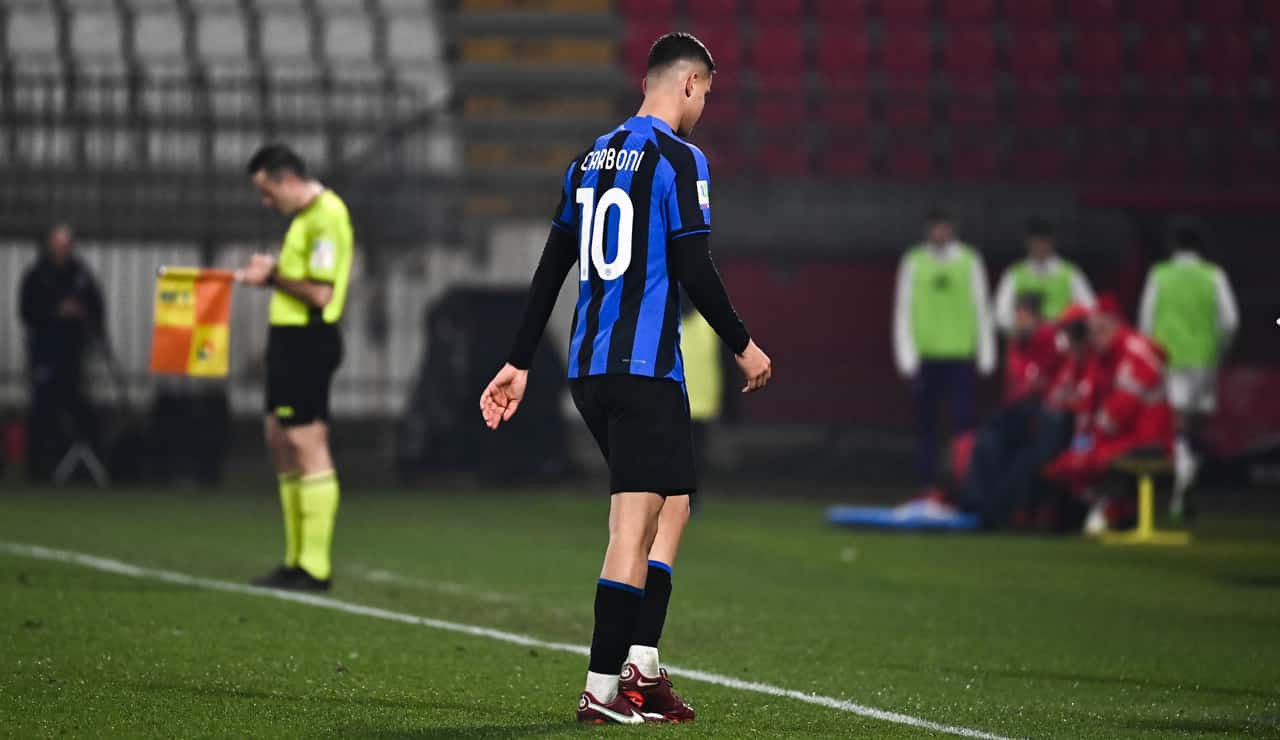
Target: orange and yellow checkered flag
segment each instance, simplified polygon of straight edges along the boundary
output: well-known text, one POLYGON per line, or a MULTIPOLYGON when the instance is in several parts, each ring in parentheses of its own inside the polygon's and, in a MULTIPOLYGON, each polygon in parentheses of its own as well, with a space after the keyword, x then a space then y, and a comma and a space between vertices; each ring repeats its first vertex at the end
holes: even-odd
POLYGON ((226 270, 177 267, 162 267, 158 272, 156 285, 154 331, 150 366, 152 372, 207 377, 226 377, 229 365, 229 319, 234 273, 226 270))

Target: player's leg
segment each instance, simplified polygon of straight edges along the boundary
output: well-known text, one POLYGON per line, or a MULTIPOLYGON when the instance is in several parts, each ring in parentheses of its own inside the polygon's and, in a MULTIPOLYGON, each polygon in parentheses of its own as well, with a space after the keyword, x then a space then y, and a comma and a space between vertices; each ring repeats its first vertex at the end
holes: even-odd
POLYGON ((938 406, 941 394, 939 383, 939 367, 935 361, 923 360, 912 382, 917 440, 916 449, 916 465, 918 478, 926 494, 936 488, 938 406))
POLYGON ((332 542, 340 496, 340 490, 328 443, 328 425, 318 420, 309 423, 287 426, 285 432, 289 445, 299 463, 300 476, 298 496, 301 524, 299 547, 299 567, 315 582, 306 584, 316 588, 327 588, 332 573, 331 558, 332 542))
POLYGON ((1166 381, 1167 395, 1175 416, 1175 437, 1173 454, 1174 480, 1170 511, 1176 518, 1184 513, 1186 496, 1196 476, 1198 464, 1192 441, 1195 420, 1197 384, 1193 371, 1179 369, 1168 371, 1166 381))
POLYGON ((284 522, 285 544, 285 555, 283 564, 286 569, 297 569, 300 547, 300 517, 299 490, 301 474, 299 464, 283 427, 273 415, 267 415, 264 420, 264 436, 275 467, 284 522))

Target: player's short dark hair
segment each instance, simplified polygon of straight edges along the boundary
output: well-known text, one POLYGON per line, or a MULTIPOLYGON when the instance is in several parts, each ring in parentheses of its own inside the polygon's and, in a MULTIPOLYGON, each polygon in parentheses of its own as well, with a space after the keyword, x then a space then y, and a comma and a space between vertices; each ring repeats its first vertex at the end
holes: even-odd
POLYGON ((1028 222, 1027 231, 1027 237, 1032 238, 1054 239, 1055 235, 1054 225, 1047 220, 1042 218, 1033 218, 1028 222))
POLYGON ((1171 240, 1174 247, 1193 250, 1200 249, 1203 245, 1203 235, 1201 230, 1198 226, 1189 223, 1177 224, 1172 230, 1172 235, 1171 240))
POLYGON ((277 178, 284 172, 290 172, 299 177, 307 177, 307 171, 305 163, 301 156, 288 147, 282 144, 267 144, 257 150, 250 159, 246 168, 247 174, 253 175, 260 171, 264 171, 273 179, 277 178))
POLYGON ((933 207, 926 214, 925 221, 929 226, 940 224, 948 224, 952 223, 952 219, 949 213, 944 209, 940 207, 933 207))
POLYGON ((1043 293, 1036 291, 1026 291, 1018 293, 1015 297, 1014 304, 1015 309, 1019 309, 1024 310, 1038 317, 1042 317, 1043 313, 1044 297, 1043 293))
POLYGON ((709 71, 714 72, 716 67, 713 57, 705 45, 692 34, 685 32, 673 32, 659 37, 651 47, 647 62, 647 71, 664 68, 678 61, 693 61, 703 63, 709 71))

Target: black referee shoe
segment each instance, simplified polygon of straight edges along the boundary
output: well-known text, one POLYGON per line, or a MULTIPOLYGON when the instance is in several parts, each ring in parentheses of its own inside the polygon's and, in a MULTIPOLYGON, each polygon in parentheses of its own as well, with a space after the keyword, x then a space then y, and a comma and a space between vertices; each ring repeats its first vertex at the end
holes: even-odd
POLYGON ((326 592, 330 590, 331 586, 331 579, 318 579, 313 576, 302 568, 298 568, 295 573, 291 582, 283 588, 292 590, 316 592, 326 592))
POLYGON ((301 568, 281 565, 264 575, 251 579, 251 585, 267 588, 275 588, 279 589, 290 588, 291 584, 298 578, 298 574, 304 573, 301 568))

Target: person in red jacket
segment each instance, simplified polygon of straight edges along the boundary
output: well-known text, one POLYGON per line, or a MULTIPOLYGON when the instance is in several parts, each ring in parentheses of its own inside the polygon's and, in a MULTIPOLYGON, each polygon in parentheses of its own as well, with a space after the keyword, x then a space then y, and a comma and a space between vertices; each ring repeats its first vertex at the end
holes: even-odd
POLYGON ((1057 322, 1051 320, 1046 321, 1041 310, 1043 299, 1039 293, 1024 293, 1016 297, 1014 305, 1014 327, 1005 348, 1005 363, 1003 385, 1003 405, 1007 407, 1031 397, 1040 398, 1054 379, 1064 358, 1063 350, 1059 343, 1057 322))
POLYGON ((1086 522, 1086 530, 1095 531, 1132 516, 1131 506, 1116 507, 1105 497, 1097 497, 1092 493, 1116 459, 1134 451, 1152 449, 1168 453, 1172 447, 1174 432, 1173 414, 1164 393, 1165 354, 1156 344, 1124 323, 1115 311, 1100 309, 1087 319, 1093 354, 1085 373, 1086 390, 1075 398, 1077 409, 1076 433, 1069 449, 1058 456, 1044 470, 1045 477, 1092 501, 1094 508, 1086 522))

